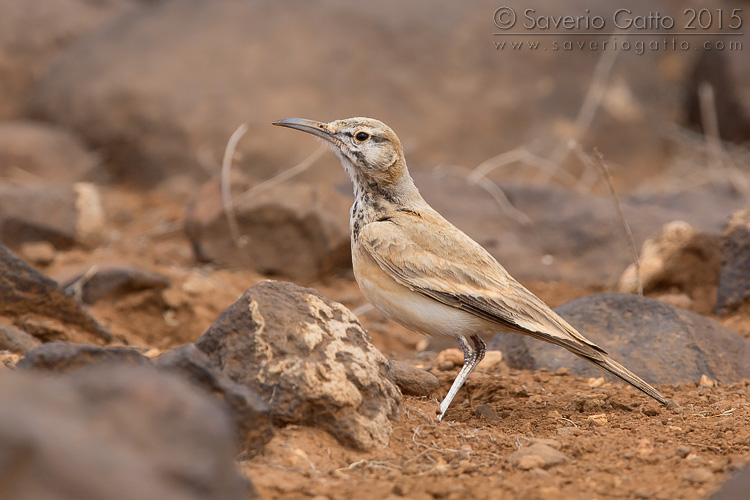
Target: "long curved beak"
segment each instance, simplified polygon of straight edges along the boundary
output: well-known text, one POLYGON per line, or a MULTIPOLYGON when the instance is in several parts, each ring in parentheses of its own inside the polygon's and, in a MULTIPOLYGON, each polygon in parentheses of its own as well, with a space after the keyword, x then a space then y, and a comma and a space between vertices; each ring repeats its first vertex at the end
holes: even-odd
POLYGON ((329 130, 327 124, 313 120, 297 118, 288 118, 272 122, 273 125, 285 127, 294 129, 309 133, 313 135, 317 136, 330 142, 334 142, 335 137, 329 130))

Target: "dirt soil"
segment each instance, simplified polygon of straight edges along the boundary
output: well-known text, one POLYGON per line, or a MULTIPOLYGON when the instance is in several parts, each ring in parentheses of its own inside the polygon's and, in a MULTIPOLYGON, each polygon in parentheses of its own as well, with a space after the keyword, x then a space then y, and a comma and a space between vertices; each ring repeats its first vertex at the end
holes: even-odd
MULTIPOLYGON (((444 395, 458 370, 440 371, 435 364, 436 353, 425 351, 426 337, 403 329, 368 308, 350 273, 307 284, 358 312, 374 343, 387 357, 410 361, 434 373, 442 382, 432 400, 403 396, 401 414, 388 448, 364 453, 344 448, 325 432, 311 428, 291 426, 281 429, 258 457, 240 457, 239 468, 255 485, 259 498, 376 499, 405 497, 417 499, 502 498, 592 498, 693 499, 706 498, 735 470, 749 459, 750 443, 749 382, 703 386, 696 383, 657 386, 680 407, 666 410, 624 384, 573 376, 564 371, 513 371, 503 364, 491 371, 475 372, 458 395, 442 424, 435 419, 437 400, 444 395), (540 438, 564 454, 568 460, 552 467, 523 469, 508 459, 512 453, 540 438)), ((197 338, 242 292, 264 278, 248 270, 228 270, 196 265, 180 224, 184 204, 153 194, 147 196, 111 187, 105 194, 111 228, 109 243, 91 252, 75 250, 58 254, 53 264, 40 269, 52 277, 100 262, 127 263, 168 276, 173 284, 162 293, 146 291, 100 301, 91 307, 92 314, 115 334, 117 343, 139 347, 150 356, 197 338)), ((525 283, 553 307, 583 295, 605 291, 602 285, 583 286, 560 283, 525 283)), ((750 327, 750 311, 746 310, 718 320, 746 335, 750 327)))

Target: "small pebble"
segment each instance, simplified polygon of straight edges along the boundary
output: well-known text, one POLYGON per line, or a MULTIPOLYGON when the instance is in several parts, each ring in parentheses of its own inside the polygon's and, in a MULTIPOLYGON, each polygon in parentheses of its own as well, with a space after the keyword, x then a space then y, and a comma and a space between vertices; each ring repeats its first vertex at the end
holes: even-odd
POLYGON ((691 453, 691 448, 687 446, 680 446, 675 450, 675 454, 679 457, 684 459, 685 458, 691 453))
POLYGON ((700 387, 713 387, 717 385, 716 381, 713 380, 704 374, 701 377, 699 384, 700 387))
POLYGON ((486 419, 491 421, 495 421, 500 420, 500 417, 496 410, 489 404, 485 403, 477 406, 476 411, 477 414, 486 419))
POLYGON ((591 415, 587 417, 587 421, 598 427, 604 426, 608 423, 608 419, 606 414, 597 414, 595 415, 591 415))

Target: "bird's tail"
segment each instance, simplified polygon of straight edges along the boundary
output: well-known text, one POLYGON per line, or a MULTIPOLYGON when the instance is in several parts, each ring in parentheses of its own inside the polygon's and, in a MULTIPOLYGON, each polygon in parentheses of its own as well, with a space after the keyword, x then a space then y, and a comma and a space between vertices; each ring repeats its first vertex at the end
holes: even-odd
POLYGON ((527 330, 520 330, 525 334, 562 347, 609 373, 621 379, 664 405, 668 404, 668 400, 654 388, 622 365, 609 358, 605 350, 589 341, 568 325, 570 338, 564 338, 527 330), (570 332, 575 332, 575 338, 570 332), (584 344, 581 339, 586 340, 584 344))
POLYGON ((586 356, 585 359, 595 365, 628 383, 659 402, 666 406, 668 402, 666 398, 654 388, 639 377, 620 364, 608 357, 607 355, 602 354, 595 357, 586 356))

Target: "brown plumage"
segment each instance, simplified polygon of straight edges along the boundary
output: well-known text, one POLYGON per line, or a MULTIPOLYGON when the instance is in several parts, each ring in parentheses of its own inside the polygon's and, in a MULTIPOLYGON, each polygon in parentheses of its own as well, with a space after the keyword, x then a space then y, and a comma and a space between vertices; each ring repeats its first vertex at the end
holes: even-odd
POLYGON ((424 201, 409 175, 400 142, 391 129, 381 122, 368 118, 352 118, 328 123, 299 119, 280 120, 273 124, 309 132, 327 141, 339 158, 354 184, 355 201, 351 212, 352 254, 355 277, 365 297, 385 315, 411 329, 433 335, 448 335, 456 338, 464 353, 465 363, 440 407, 440 420, 465 380, 484 356, 485 346, 480 336, 505 331, 514 331, 560 346, 627 382, 663 404, 668 402, 658 391, 618 363, 609 358, 604 350, 584 337, 539 299, 520 284, 480 245, 445 219, 424 201))

